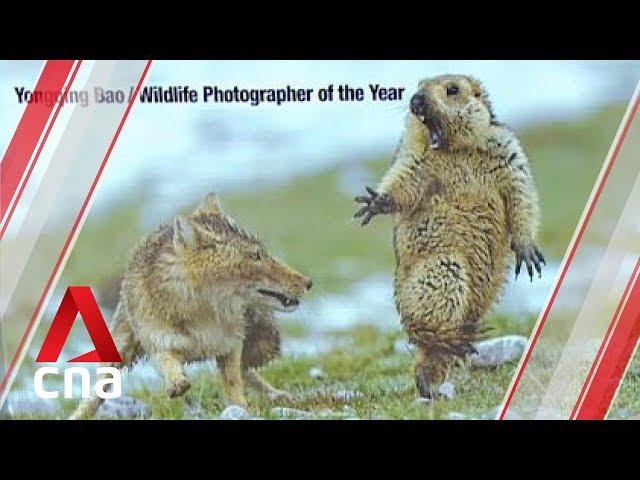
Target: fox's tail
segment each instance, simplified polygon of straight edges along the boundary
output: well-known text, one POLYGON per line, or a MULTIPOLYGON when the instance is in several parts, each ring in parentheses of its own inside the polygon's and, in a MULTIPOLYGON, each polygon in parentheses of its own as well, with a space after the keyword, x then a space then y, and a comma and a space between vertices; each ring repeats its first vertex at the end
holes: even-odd
MULTIPOLYGON (((140 346, 136 340, 132 329, 125 317, 124 306, 119 301, 114 315, 113 330, 113 338, 121 357, 122 361, 120 364, 114 363, 110 363, 102 365, 111 367, 122 368, 132 364, 140 354, 140 346)), ((74 412, 69 418, 71 420, 92 418, 104 400, 92 392, 90 397, 81 401, 74 412)))

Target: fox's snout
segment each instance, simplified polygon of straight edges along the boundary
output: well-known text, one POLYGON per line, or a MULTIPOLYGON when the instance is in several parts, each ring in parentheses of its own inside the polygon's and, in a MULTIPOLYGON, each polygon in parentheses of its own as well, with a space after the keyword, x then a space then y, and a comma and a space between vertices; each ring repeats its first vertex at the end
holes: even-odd
POLYGON ((312 279, 290 268, 291 275, 291 279, 296 288, 295 289, 302 292, 311 290, 313 283, 312 279))
POLYGON ((276 278, 273 279, 281 284, 284 289, 293 294, 301 294, 311 289, 313 285, 313 280, 292 268, 279 262, 278 261, 276 271, 276 278))

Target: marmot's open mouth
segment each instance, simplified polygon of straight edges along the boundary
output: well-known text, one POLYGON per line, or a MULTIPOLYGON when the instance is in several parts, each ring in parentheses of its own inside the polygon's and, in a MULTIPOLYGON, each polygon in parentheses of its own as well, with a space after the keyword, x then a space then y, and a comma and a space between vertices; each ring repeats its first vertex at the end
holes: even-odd
POLYGON ((426 126, 429 131, 430 142, 429 147, 432 149, 439 149, 443 147, 444 143, 443 138, 442 129, 437 121, 424 115, 417 115, 418 119, 426 126))
POLYGON ((263 295, 273 297, 279 300, 284 307, 294 307, 299 305, 299 300, 296 298, 292 298, 285 295, 281 293, 269 290, 263 289, 258 289, 258 292, 263 295))

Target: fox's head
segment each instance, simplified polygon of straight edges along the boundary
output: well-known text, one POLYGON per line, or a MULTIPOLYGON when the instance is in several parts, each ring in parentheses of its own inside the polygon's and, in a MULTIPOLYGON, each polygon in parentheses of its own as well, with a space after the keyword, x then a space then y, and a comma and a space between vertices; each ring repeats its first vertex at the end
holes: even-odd
POLYGON ((245 299, 248 304, 270 307, 276 310, 287 311, 294 311, 299 304, 299 297, 312 286, 312 280, 272 257, 258 238, 237 226, 234 220, 223 212, 218 197, 213 193, 208 193, 192 214, 184 216, 176 216, 173 225, 173 245, 176 256, 185 266, 189 280, 196 290, 206 297, 215 297, 215 292, 225 291, 234 297, 245 299))

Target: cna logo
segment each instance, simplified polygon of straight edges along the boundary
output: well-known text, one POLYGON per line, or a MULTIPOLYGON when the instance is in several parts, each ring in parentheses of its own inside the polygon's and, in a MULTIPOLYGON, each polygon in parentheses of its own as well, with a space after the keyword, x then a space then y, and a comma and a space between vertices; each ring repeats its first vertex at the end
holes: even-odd
MULTIPOLYGON (((68 360, 68 362, 98 362, 121 363, 121 358, 91 290, 89 286, 69 286, 66 291, 38 355, 36 359, 37 363, 53 363, 57 362, 77 316, 80 314, 95 348, 91 351, 68 360)), ((93 390, 97 396, 103 399, 115 398, 121 396, 121 377, 119 369, 112 367, 98 367, 97 371, 98 377, 93 390)), ((68 399, 73 398, 73 384, 75 376, 81 379, 81 398, 89 398, 91 379, 88 369, 78 366, 64 368, 64 397, 68 399)), ((46 375, 60 375, 58 367, 45 366, 37 369, 34 376, 34 385, 36 396, 45 399, 51 399, 58 398, 60 392, 45 390, 44 381, 46 375)))

